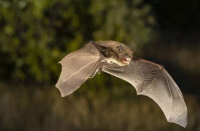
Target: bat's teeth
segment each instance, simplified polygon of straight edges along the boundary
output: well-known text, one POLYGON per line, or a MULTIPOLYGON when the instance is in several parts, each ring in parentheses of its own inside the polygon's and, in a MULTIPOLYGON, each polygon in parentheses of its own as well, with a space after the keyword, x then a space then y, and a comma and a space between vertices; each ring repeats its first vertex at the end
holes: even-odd
POLYGON ((132 58, 124 58, 123 61, 123 63, 128 64, 130 63, 131 59, 132 58))

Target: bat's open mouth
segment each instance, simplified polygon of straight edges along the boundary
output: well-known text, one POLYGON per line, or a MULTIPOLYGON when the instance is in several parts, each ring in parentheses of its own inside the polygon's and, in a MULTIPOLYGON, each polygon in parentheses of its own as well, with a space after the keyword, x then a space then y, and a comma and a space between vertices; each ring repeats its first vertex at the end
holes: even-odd
POLYGON ((131 60, 131 58, 125 58, 122 60, 124 64, 129 65, 129 64, 131 60))

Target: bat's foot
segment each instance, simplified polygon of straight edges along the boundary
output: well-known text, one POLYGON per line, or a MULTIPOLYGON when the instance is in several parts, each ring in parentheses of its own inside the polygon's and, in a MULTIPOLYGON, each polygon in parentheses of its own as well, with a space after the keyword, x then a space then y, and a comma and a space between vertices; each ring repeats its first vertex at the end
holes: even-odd
POLYGON ((96 74, 100 74, 102 71, 102 67, 98 68, 89 78, 93 78, 96 74))
POLYGON ((99 74, 101 74, 102 70, 102 67, 100 67, 97 72, 99 74))
POLYGON ((93 78, 94 77, 96 73, 92 74, 89 78, 93 78))

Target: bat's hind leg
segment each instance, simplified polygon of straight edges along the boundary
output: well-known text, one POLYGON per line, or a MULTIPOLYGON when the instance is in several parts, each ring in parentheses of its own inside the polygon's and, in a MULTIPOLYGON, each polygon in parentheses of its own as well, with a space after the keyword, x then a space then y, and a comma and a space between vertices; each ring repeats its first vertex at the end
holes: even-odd
POLYGON ((101 66, 88 78, 93 78, 96 74, 100 74, 102 71, 102 69, 103 63, 102 66, 101 66))
POLYGON ((93 78, 96 74, 100 74, 102 71, 102 67, 98 68, 89 78, 93 78))
POLYGON ((100 67, 97 72, 99 75, 102 71, 102 67, 100 67))
POLYGON ((98 73, 99 75, 99 68, 88 78, 92 78, 98 73))

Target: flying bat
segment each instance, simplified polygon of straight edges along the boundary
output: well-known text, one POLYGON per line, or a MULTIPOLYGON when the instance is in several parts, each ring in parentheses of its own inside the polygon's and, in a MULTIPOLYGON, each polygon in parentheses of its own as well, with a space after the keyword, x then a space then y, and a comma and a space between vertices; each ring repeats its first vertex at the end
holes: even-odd
POLYGON ((62 65, 62 69, 61 74, 57 83, 56 87, 60 90, 62 97, 69 95, 79 88, 88 78, 94 77, 97 73, 101 73, 102 71, 122 79, 128 82, 135 87, 138 95, 144 95, 149 97, 155 101, 163 111, 166 118, 168 122, 176 123, 186 128, 187 122, 187 108, 182 94, 179 88, 172 78, 162 65, 157 64, 149 61, 133 57, 133 53, 129 47, 119 42, 113 41, 91 41, 88 43, 79 50, 73 52, 64 57, 59 63, 62 65))

